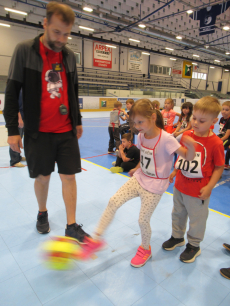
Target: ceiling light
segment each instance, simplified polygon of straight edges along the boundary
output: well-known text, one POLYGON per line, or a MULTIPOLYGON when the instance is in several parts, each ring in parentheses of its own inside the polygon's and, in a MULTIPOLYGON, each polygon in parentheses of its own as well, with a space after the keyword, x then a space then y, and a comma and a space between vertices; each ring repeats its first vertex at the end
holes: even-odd
POLYGON ((208 49, 210 47, 207 45, 205 45, 205 48, 208 49))
POLYGON ((214 61, 219 63, 221 61, 219 60, 214 60, 214 61))
POLYGON ((143 53, 141 54, 150 55, 150 53, 145 52, 141 52, 143 53))
POLYGON ((230 53, 230 52, 225 52, 226 55, 229 55, 230 53))
POLYGON ((85 30, 90 31, 94 31, 94 29, 82 26, 79 26, 79 28, 85 30))
POLYGON ((27 13, 25 12, 12 9, 8 8, 4 8, 5 10, 11 12, 23 15, 27 15, 27 13))
POLYGON ((176 36, 176 39, 181 40, 182 40, 182 36, 178 35, 180 36, 176 36))
POLYGON ((0 26, 10 27, 10 25, 6 24, 0 23, 0 26))
POLYGON ((141 43, 140 42, 139 40, 134 40, 136 39, 129 38, 130 41, 141 43))
POLYGON ((196 63, 191 63, 194 65, 199 65, 196 63))
POLYGON ((69 40, 73 39, 71 38, 73 37, 68 37, 69 40))
POLYGON ((201 57, 199 55, 193 54, 193 57, 201 57))
POLYGON ((187 14, 189 14, 193 13, 193 10, 189 10, 188 9, 187 14))
POLYGON ((166 47, 164 48, 171 51, 174 51, 174 49, 166 47))
POLYGON ((226 69, 224 71, 228 72, 230 70, 226 69))
POLYGON ((223 29, 224 30, 228 31, 230 28, 229 26, 224 26, 223 29))
POLYGON ((94 10, 90 7, 83 7, 83 10, 88 12, 92 12, 94 10))
POLYGON ((175 61, 177 59, 173 58, 170 58, 170 60, 175 61))
POLYGON ((142 28, 146 28, 146 25, 142 24, 139 24, 138 27, 142 28))
POLYGON ((214 69, 216 67, 210 66, 211 69, 214 69))
POLYGON ((118 48, 116 46, 110 45, 106 45, 107 47, 112 48, 118 48))

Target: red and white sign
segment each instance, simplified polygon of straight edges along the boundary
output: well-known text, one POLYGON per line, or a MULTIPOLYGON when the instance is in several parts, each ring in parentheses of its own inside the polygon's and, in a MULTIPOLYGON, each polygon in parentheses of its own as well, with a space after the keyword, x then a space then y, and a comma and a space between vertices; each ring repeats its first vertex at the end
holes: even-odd
POLYGON ((172 74, 181 74, 182 72, 182 71, 177 69, 173 69, 172 72, 172 74))
POLYGON ((106 47, 106 45, 98 42, 94 42, 93 45, 93 66, 97 67, 106 68, 112 68, 112 48, 106 47))

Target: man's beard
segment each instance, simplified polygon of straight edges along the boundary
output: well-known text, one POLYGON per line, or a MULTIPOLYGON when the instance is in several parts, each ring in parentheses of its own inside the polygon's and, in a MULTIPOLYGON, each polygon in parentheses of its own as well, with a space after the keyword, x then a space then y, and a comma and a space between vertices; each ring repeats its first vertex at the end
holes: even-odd
POLYGON ((54 51, 57 52, 61 52, 65 45, 66 44, 61 44, 60 42, 60 47, 58 47, 55 45, 55 41, 51 41, 51 40, 48 33, 47 34, 47 43, 50 48, 54 51))

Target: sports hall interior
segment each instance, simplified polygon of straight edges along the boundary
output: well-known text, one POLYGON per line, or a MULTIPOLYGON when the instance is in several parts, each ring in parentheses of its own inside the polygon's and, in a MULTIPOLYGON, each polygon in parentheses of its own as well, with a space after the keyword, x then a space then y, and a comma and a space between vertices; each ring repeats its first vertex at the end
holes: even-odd
MULTIPOLYGON (((43 33, 43 21, 48 0, 0 0, 0 194, 0 305, 5 306, 74 305, 127 306, 131 305, 160 306, 230 306, 230 281, 220 275, 219 269, 230 267, 230 253, 223 248, 223 243, 230 243, 230 170, 225 170, 212 192, 206 231, 201 247, 201 254, 194 263, 186 264, 179 260, 181 247, 169 252, 162 249, 162 243, 171 236, 171 215, 173 204, 173 183, 165 192, 151 219, 152 236, 151 240, 152 258, 141 268, 137 269, 130 266, 130 261, 140 243, 140 232, 138 221, 141 199, 135 198, 118 210, 104 237, 108 247, 98 253, 96 258, 89 261, 76 261, 72 270, 59 271, 47 269, 42 263, 39 250, 41 243, 54 236, 63 236, 66 223, 66 216, 61 187, 61 182, 56 168, 51 178, 47 204, 51 231, 46 235, 39 235, 35 227, 38 208, 33 186, 35 181, 29 178, 27 167, 19 168, 9 166, 9 149, 3 113, 5 90, 10 60, 17 44, 43 33)), ((122 101, 124 109, 127 98, 158 100, 162 109, 166 98, 174 98, 175 110, 180 112, 183 102, 188 101, 194 103, 204 96, 214 96, 222 103, 230 99, 230 16, 229 1, 209 0, 87 0, 64 0, 58 2, 70 5, 77 16, 67 45, 76 55, 79 89, 79 97, 83 126, 83 137, 79 140, 82 172, 76 175, 77 187, 77 220, 90 235, 93 231, 110 198, 130 178, 127 172, 117 174, 111 173, 110 168, 116 159, 115 154, 108 154, 108 131, 109 117, 114 101, 122 101), (106 51, 107 57, 103 63, 97 60, 97 49, 106 51), (209 14, 210 6, 220 6, 214 15, 209 14), (186 76, 185 63, 190 70, 186 76), (199 13, 206 11, 205 17, 199 13)), ((217 122, 213 131, 218 134, 219 126, 217 122)))

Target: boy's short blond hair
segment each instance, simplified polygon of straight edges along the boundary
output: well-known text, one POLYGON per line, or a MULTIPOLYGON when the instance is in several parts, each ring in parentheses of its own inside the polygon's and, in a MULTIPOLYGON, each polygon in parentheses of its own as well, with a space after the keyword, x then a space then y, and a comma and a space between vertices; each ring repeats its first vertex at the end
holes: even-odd
POLYGON ((154 103, 155 108, 158 107, 160 108, 160 102, 156 100, 152 101, 153 105, 154 103))
POLYGON ((225 105, 229 107, 230 109, 230 101, 225 101, 222 105, 222 106, 225 105))
POLYGON ((127 99, 126 104, 128 104, 128 103, 132 105, 135 103, 133 99, 127 99))
POLYGON ((200 111, 204 113, 212 114, 214 118, 217 118, 221 110, 221 106, 219 100, 215 98, 210 96, 205 96, 196 102, 193 108, 194 111, 200 111))
POLYGON ((166 98, 165 101, 171 102, 169 103, 173 106, 171 107, 174 107, 174 103, 173 99, 170 98, 166 98))
POLYGON ((118 101, 117 100, 114 104, 114 106, 115 108, 122 107, 122 103, 118 101))

